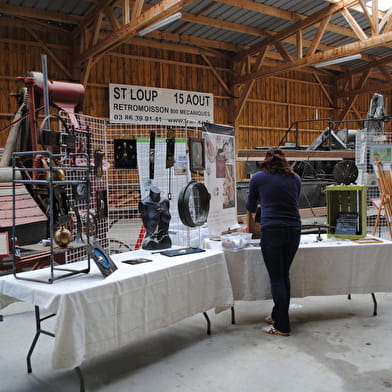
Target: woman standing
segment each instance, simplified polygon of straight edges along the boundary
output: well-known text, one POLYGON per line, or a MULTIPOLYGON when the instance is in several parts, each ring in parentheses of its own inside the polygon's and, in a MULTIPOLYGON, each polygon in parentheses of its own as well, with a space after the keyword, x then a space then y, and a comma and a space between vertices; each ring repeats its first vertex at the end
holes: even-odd
POLYGON ((259 172, 252 176, 249 187, 249 193, 246 208, 252 213, 256 212, 259 202, 261 206, 261 236, 260 245, 265 264, 269 274, 271 286, 271 291, 274 304, 271 315, 266 318, 266 322, 273 325, 262 329, 263 331, 270 334, 286 336, 290 334, 289 306, 290 302, 290 287, 289 270, 299 245, 301 230, 301 221, 298 206, 298 202, 301 186, 301 179, 293 170, 286 159, 283 151, 278 148, 271 148, 267 152, 264 160, 261 164, 259 172))

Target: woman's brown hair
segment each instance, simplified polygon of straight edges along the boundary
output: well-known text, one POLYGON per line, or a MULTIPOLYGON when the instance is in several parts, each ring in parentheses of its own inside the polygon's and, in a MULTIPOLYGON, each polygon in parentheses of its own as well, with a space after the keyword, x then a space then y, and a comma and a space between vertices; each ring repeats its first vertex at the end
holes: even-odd
POLYGON ((294 171, 287 160, 285 154, 280 148, 276 147, 271 147, 266 153, 264 161, 260 165, 260 170, 274 174, 289 175, 293 175, 294 171))

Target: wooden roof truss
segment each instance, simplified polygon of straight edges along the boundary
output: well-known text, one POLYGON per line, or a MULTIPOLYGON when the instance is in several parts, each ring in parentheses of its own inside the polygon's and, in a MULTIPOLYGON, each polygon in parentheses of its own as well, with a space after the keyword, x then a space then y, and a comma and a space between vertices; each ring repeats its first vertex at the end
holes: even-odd
POLYGON ((373 0, 371 8, 367 6, 364 0, 325 0, 327 6, 309 16, 284 10, 251 0, 217 0, 195 13, 186 12, 182 9, 196 0, 162 0, 154 5, 148 4, 143 0, 89 0, 96 4, 91 13, 83 16, 71 15, 0 3, 0 13, 22 19, 26 28, 35 41, 40 41, 35 29, 60 29, 54 24, 44 24, 43 20, 74 25, 70 33, 74 43, 74 64, 72 72, 64 68, 59 60, 44 42, 39 42, 44 51, 59 65, 67 78, 79 79, 86 85, 92 66, 107 53, 124 43, 128 43, 197 54, 211 70, 229 95, 237 97, 233 120, 239 117, 256 80, 298 69, 309 69, 327 97, 332 102, 318 75, 328 70, 317 70, 313 66, 325 61, 360 53, 367 64, 356 69, 338 65, 330 66, 329 70, 337 70, 342 73, 334 76, 351 82, 337 84, 342 87, 337 91, 337 97, 346 99, 346 105, 339 117, 343 118, 354 104, 356 95, 364 92, 385 91, 392 89, 391 63, 392 56, 377 57, 364 53, 370 49, 379 47, 392 48, 392 6, 384 13, 378 11, 378 0, 373 0), (278 18, 290 23, 289 27, 277 32, 204 15, 216 4, 223 4, 278 18), (183 33, 194 24, 240 33, 262 39, 255 45, 240 45, 221 40, 201 37, 183 33), (140 30, 178 11, 182 12, 182 25, 175 32, 163 29, 149 33, 146 38, 137 36, 140 30), (214 64, 216 57, 224 57, 232 67, 232 85, 227 84, 214 64), (323 37, 327 32, 336 34, 339 38, 332 44, 323 44, 323 37), (364 30, 355 18, 354 11, 363 13, 368 25, 364 30), (349 27, 330 22, 337 15, 341 15, 349 27), (308 28, 315 31, 313 39, 309 39, 308 28), (344 38, 346 43, 339 44, 344 38))

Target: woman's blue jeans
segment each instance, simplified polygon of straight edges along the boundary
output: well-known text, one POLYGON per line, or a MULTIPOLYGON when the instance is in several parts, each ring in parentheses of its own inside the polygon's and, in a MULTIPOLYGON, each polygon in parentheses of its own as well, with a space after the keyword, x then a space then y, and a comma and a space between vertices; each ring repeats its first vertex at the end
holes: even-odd
POLYGON ((271 316, 274 321, 274 327, 280 331, 286 333, 290 332, 289 308, 290 302, 290 285, 289 270, 299 245, 301 233, 300 227, 280 226, 278 227, 268 227, 261 230, 261 236, 260 245, 265 264, 269 274, 271 286, 271 292, 274 304, 272 311, 271 316))

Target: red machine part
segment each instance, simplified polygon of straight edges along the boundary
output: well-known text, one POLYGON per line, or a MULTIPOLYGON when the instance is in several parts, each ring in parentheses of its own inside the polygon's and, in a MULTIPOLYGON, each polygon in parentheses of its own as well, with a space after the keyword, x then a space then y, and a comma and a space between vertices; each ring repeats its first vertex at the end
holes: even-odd
MULTIPOLYGON (((48 92, 49 104, 60 110, 64 110, 68 115, 70 122, 75 128, 80 127, 74 115, 76 113, 81 113, 85 92, 83 84, 54 81, 48 81, 48 92)), ((18 77, 18 79, 23 80, 28 90, 28 98, 30 126, 30 133, 32 148, 32 150, 37 150, 37 111, 43 108, 44 104, 43 79, 43 74, 39 72, 30 72, 24 77, 18 77)))
MULTIPOLYGON (((73 113, 81 113, 85 92, 84 86, 81 84, 48 80, 48 89, 49 103, 60 110, 64 110, 73 113)), ((43 106, 43 74, 38 72, 30 72, 26 78, 34 78, 34 91, 40 100, 39 105, 43 106)))

